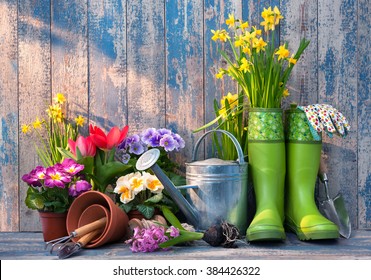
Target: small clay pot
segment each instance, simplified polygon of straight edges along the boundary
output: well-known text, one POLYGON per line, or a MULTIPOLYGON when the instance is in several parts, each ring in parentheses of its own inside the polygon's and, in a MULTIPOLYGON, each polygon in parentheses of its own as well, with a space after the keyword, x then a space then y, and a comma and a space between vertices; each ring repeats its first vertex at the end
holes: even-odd
MULTIPOLYGON (((81 216, 86 209, 93 204, 97 204, 102 206, 107 209, 109 213, 109 217, 108 221, 107 228, 94 244, 94 247, 97 247, 107 243, 110 243, 123 240, 126 235, 128 227, 128 218, 127 214, 116 205, 112 199, 107 195, 103 193, 96 191, 87 191, 76 198, 71 205, 67 215, 67 219, 66 223, 68 232, 72 232, 79 227, 79 221, 81 216)), ((76 243, 77 238, 73 239, 76 243)))
POLYGON ((86 208, 81 215, 78 222, 78 227, 81 227, 87 224, 91 223, 104 217, 108 218, 107 219, 107 222, 105 226, 102 230, 101 234, 94 239, 90 241, 86 246, 85 244, 85 248, 92 248, 97 247, 96 244, 99 244, 99 240, 103 237, 108 228, 110 216, 110 214, 109 210, 105 207, 99 204, 93 204, 86 208))
POLYGON ((43 237, 45 242, 47 242, 58 238, 63 237, 68 235, 66 227, 66 222, 67 212, 63 213, 59 213, 49 212, 39 211, 39 216, 42 227, 43 237))

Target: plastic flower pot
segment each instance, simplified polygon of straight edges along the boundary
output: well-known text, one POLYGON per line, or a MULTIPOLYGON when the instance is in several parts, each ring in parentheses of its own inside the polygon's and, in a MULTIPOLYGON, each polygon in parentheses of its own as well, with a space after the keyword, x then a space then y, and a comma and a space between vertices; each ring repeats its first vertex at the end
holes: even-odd
MULTIPOLYGON (((96 191, 87 191, 75 199, 71 205, 67 215, 67 219, 66 223, 68 232, 72 232, 79 227, 79 221, 81 216, 88 207, 92 205, 97 204, 102 206, 107 209, 109 213, 107 228, 94 244, 90 244, 94 247, 102 246, 107 243, 111 243, 124 240, 127 232, 128 226, 128 217, 126 213, 118 207, 110 197, 103 193, 96 191)), ((75 238, 74 240, 75 242, 79 239, 75 238)))

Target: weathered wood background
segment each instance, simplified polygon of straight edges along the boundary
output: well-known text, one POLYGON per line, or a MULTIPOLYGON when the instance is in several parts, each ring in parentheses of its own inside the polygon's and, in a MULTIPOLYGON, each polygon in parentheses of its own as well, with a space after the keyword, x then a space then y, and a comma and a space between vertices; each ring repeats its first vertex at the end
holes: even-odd
POLYGON ((62 1, 42 0, 0 0, 0 129, 0 231, 27 231, 40 230, 37 212, 26 209, 24 202, 26 187, 19 178, 39 163, 32 144, 20 131, 21 124, 33 121, 36 115, 43 115, 54 94, 61 91, 68 97, 70 117, 81 113, 92 122, 105 127, 129 125, 132 133, 148 127, 169 127, 184 137, 187 147, 177 159, 181 164, 189 160, 193 145, 198 136, 191 131, 213 118, 213 100, 234 89, 233 83, 216 80, 214 75, 222 62, 211 37, 210 29, 218 29, 231 12, 258 25, 262 8, 277 5, 285 18, 279 32, 281 42, 288 41, 291 49, 296 49, 300 39, 305 36, 311 43, 294 71, 290 81, 291 95, 285 103, 285 107, 292 101, 305 105, 313 103, 328 103, 339 109, 349 120, 353 130, 346 139, 324 137, 324 151, 328 157, 329 175, 332 192, 340 191, 344 194, 354 228, 371 228, 370 121, 370 21, 368 0, 284 0, 278 1, 186 0, 66 0, 62 1))

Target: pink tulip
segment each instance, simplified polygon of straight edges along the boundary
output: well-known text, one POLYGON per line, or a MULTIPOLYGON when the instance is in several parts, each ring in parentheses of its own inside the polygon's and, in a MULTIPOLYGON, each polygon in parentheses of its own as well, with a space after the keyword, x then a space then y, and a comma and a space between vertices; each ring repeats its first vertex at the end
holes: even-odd
POLYGON ((96 126, 90 125, 89 128, 90 135, 91 139, 95 145, 99 148, 103 150, 110 150, 115 147, 117 147, 125 138, 128 132, 129 126, 125 126, 120 132, 120 129, 116 126, 111 129, 107 135, 100 128, 96 126))
POLYGON ((70 150, 76 158, 76 148, 77 146, 80 152, 83 157, 89 157, 87 156, 94 157, 96 153, 96 147, 91 138, 91 136, 89 136, 85 138, 82 136, 78 136, 76 142, 70 139, 68 142, 70 150))

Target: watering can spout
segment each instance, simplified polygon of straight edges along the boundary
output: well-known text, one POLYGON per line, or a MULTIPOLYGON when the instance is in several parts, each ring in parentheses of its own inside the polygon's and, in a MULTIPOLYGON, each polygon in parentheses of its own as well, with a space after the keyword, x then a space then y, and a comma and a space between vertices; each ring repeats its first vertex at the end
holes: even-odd
POLYGON ((192 225, 197 226, 199 223, 199 214, 191 204, 185 199, 181 193, 173 184, 170 180, 156 163, 160 155, 160 150, 153 148, 142 154, 140 158, 137 161, 136 165, 136 169, 142 171, 149 169, 151 169, 157 177, 171 197, 176 203, 187 219, 192 225))

